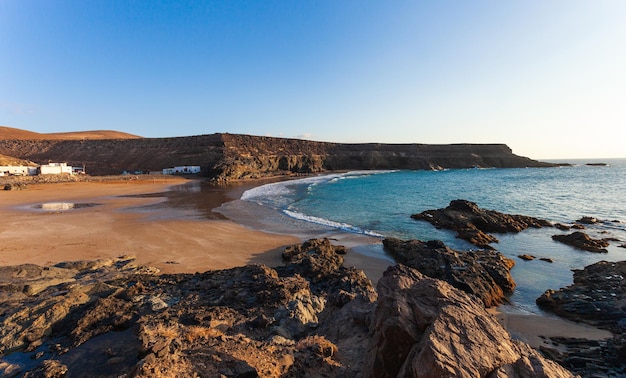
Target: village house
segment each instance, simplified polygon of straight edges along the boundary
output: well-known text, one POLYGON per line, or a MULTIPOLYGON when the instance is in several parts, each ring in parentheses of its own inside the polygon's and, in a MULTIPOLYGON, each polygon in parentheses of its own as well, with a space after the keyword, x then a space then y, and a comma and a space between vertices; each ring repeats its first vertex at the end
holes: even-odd
POLYGON ((30 166, 0 166, 0 176, 30 176, 38 174, 38 167, 30 166))
POLYGON ((73 174, 72 166, 68 166, 67 163, 50 163, 43 165, 39 165, 39 174, 64 174, 62 173, 73 174))
POLYGON ((166 175, 179 174, 196 174, 201 172, 201 170, 200 166, 178 166, 176 167, 163 169, 162 173, 166 175))

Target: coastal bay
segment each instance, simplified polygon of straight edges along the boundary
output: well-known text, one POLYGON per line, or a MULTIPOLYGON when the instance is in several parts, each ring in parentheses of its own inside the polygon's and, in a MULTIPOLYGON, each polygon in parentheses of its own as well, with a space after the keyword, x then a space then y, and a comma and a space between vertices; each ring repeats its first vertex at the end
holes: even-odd
MULTIPOLYGON (((4 240, 0 261, 3 266, 29 263, 41 265, 51 265, 63 261, 91 260, 129 255, 137 256, 136 264, 156 267, 163 273, 191 273, 244 266, 248 264, 261 263, 270 266, 283 265, 281 254, 285 247, 313 237, 329 237, 335 244, 349 247, 344 264, 363 270, 371 281, 376 284, 392 261, 380 253, 379 239, 372 236, 332 229, 307 228, 291 234, 280 228, 269 230, 259 214, 222 211, 224 204, 236 203, 243 193, 267 182, 254 181, 222 186, 210 185, 193 180, 169 179, 164 181, 134 180, 115 182, 86 182, 31 185, 26 190, 1 193, 0 210, 4 220, 0 234, 4 240), (88 204, 91 206, 68 208, 43 208, 43 204, 88 204), (223 215, 225 213, 234 219, 249 218, 246 222, 235 223, 223 215)), ((536 348, 554 346, 551 337, 581 337, 591 340, 600 340, 612 337, 610 332, 551 316, 513 313, 503 308, 490 310, 512 336, 536 348)))

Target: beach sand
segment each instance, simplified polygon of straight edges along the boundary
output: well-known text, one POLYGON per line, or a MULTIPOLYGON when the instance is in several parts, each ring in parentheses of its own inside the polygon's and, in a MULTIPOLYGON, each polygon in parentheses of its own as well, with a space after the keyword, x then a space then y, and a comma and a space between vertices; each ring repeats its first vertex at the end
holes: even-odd
MULTIPOLYGON (((282 264, 281 253, 285 246, 301 243, 300 237, 256 231, 228 220, 217 218, 210 220, 158 205, 165 197, 140 195, 163 192, 173 185, 180 185, 189 181, 180 178, 110 182, 81 182, 31 185, 24 191, 0 191, 0 265, 15 265, 29 263, 41 265, 51 265, 62 261, 89 260, 128 255, 136 256, 139 264, 157 267, 163 273, 193 273, 216 269, 224 269, 254 263, 276 266, 282 264), (37 205, 52 203, 87 203, 95 206, 60 211, 37 209, 37 205)), ((513 336, 535 347, 551 345, 547 337, 557 336, 599 339, 610 337, 610 332, 552 317, 512 314, 492 309, 493 313, 513 336)), ((391 262, 360 254, 350 249, 345 258, 345 265, 363 269, 375 285, 391 262)), ((230 199, 235 199, 247 188, 263 182, 258 182, 216 189, 204 206, 211 209, 230 199)), ((338 245, 348 240, 337 240, 338 245)))
POLYGON ((157 267, 164 273, 192 273, 244 265, 251 263, 279 264, 282 247, 300 242, 299 238, 255 231, 227 220, 205 220, 186 217, 181 213, 180 217, 172 216, 172 210, 152 206, 148 212, 140 207, 161 202, 163 198, 127 197, 133 195, 164 192, 169 186, 184 183, 184 179, 173 179, 158 182, 141 181, 107 182, 103 183, 85 182, 30 185, 26 191, 0 191, 0 265, 15 265, 28 263, 48 265, 63 261, 106 258, 124 255, 135 255, 139 264, 157 267), (54 203, 88 203, 96 206, 61 211, 37 209, 35 205, 54 203))

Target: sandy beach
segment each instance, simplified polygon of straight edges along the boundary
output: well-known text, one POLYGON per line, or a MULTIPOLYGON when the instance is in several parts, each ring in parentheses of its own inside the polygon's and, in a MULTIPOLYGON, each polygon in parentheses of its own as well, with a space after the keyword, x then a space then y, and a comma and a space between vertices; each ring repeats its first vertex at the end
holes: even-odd
MULTIPOLYGON (((181 178, 108 182, 81 182, 31 185, 24 191, 0 191, 0 241, 0 265, 14 265, 30 263, 42 265, 51 265, 61 261, 89 260, 126 255, 136 256, 139 264, 157 267, 163 273, 192 273, 258 263, 274 266, 281 264, 281 252, 285 246, 302 242, 299 237, 256 231, 223 218, 211 220, 187 216, 182 211, 179 217, 172 208, 153 206, 164 201, 164 197, 143 194, 164 193, 169 187, 189 182, 181 178), (41 209, 41 205, 50 203, 90 204, 86 207, 67 210, 41 209)), ((513 335, 535 347, 551 345, 547 337, 560 336, 599 339, 611 337, 609 332, 559 319, 532 315, 508 314, 493 308, 492 312, 513 335)), ((389 262, 350 251, 346 257, 346 265, 363 269, 375 285, 389 262)), ((214 198, 207 203, 206 207, 217 206, 223 201, 236 198, 247 186, 238 186, 216 189, 214 198)))
POLYGON ((165 200, 161 198, 128 197, 134 195, 164 192, 169 186, 184 183, 183 178, 163 181, 132 181, 99 183, 87 182, 30 185, 26 191, 0 191, 0 237, 2 241, 0 248, 0 265, 32 264, 51 265, 61 261, 104 258, 125 255, 136 255, 138 263, 157 267, 164 273, 185 273, 227 268, 253 263, 262 263, 273 265, 280 263, 280 248, 301 241, 295 237, 258 232, 226 220, 205 220, 171 216, 171 210, 152 207, 148 212, 140 207, 165 200), (42 209, 36 207, 51 203, 95 204, 94 206, 67 210, 42 209))

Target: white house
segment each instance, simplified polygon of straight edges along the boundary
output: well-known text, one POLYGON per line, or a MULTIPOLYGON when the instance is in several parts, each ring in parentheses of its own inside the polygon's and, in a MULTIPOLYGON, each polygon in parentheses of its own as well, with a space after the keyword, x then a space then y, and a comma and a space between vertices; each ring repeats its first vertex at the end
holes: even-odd
POLYGON ((43 175, 44 174, 64 174, 62 173, 72 174, 72 166, 68 166, 67 163, 47 163, 49 164, 41 165, 39 168, 39 173, 43 175))
POLYGON ((177 174, 194 174, 202 172, 200 166, 178 166, 176 167, 163 169, 162 173, 166 175, 177 174))
POLYGON ((36 175, 38 171, 38 167, 24 166, 0 166, 0 176, 29 176, 36 175))

